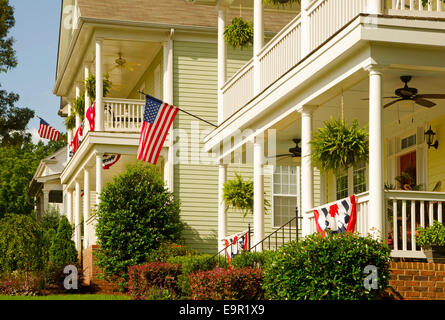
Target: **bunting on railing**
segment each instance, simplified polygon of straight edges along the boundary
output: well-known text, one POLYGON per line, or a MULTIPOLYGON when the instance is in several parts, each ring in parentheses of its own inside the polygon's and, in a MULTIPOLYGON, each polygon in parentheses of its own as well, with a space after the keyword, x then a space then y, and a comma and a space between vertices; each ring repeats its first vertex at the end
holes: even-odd
POLYGON ((70 157, 74 156, 82 141, 83 135, 82 130, 82 126, 80 126, 77 130, 74 137, 69 146, 69 151, 70 157))
POLYGON ((120 160, 121 156, 120 154, 107 154, 103 156, 103 166, 102 166, 104 170, 107 170, 116 163, 120 160))
POLYGON ((354 194, 352 196, 318 208, 314 210, 315 221, 317 232, 322 233, 329 229, 331 233, 335 233, 354 232, 357 218, 356 215, 356 199, 354 194))
POLYGON ((89 122, 90 130, 90 131, 94 131, 95 129, 95 101, 87 110, 86 117, 89 122))
POLYGON ((239 233, 228 237, 224 239, 228 260, 230 262, 236 255, 240 254, 244 251, 248 251, 248 239, 249 235, 247 231, 243 233, 239 233))

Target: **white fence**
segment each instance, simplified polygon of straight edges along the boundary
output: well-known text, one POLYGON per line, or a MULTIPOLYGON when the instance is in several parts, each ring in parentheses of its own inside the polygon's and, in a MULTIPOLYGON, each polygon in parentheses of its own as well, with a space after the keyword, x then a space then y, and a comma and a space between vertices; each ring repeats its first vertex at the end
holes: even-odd
POLYGON ((140 100, 118 99, 108 99, 104 99, 104 127, 105 131, 140 132, 142 127, 145 103, 145 101, 140 100))

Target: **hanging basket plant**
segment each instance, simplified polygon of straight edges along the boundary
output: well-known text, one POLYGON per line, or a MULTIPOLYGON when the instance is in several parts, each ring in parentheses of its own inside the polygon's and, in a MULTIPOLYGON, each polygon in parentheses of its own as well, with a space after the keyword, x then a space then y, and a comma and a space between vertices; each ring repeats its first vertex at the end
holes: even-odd
MULTIPOLYGON (((85 81, 85 87, 88 97, 92 100, 90 101, 95 101, 96 97, 96 79, 95 75, 92 74, 91 73, 85 81)), ((103 85, 103 97, 107 96, 111 88, 112 84, 110 80, 109 81, 109 76, 107 73, 105 76, 104 74, 103 85)))
POLYGON ((312 148, 312 153, 311 158, 315 166, 321 170, 338 172, 363 162, 367 162, 369 157, 369 137, 368 133, 365 129, 361 128, 357 120, 353 120, 351 127, 344 120, 335 120, 331 118, 329 121, 324 122, 325 127, 318 129, 311 142, 312 148))
POLYGON ((67 129, 67 130, 71 130, 75 128, 76 126, 76 117, 75 113, 72 113, 72 114, 66 117, 65 120, 65 125, 67 129))
MULTIPOLYGON (((254 188, 252 180, 245 180, 241 175, 236 173, 234 179, 226 181, 223 188, 223 199, 226 206, 226 210, 233 209, 241 212, 244 218, 249 214, 253 214, 254 200, 254 188)), ((269 201, 264 197, 264 207, 266 213, 270 205, 269 201)))
POLYGON ((230 24, 225 27, 224 35, 226 43, 230 45, 234 48, 244 48, 253 44, 253 25, 251 21, 246 21, 242 18, 238 17, 235 17, 230 24))
POLYGON ((83 121, 85 117, 85 94, 81 94, 80 96, 73 101, 73 111, 74 115, 78 115, 80 117, 81 121, 83 121))

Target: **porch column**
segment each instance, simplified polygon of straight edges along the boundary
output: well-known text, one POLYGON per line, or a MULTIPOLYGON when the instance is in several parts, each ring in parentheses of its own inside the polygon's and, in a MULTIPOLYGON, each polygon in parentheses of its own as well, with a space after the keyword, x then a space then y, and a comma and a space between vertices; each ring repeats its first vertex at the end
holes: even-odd
POLYGON ((227 56, 227 47, 225 41, 224 34, 226 22, 226 14, 227 10, 223 7, 219 7, 218 10, 218 124, 223 123, 223 94, 221 89, 225 83, 227 74, 226 72, 227 56))
POLYGON ((227 236, 227 220, 226 207, 225 203, 223 199, 223 189, 224 185, 227 180, 227 165, 221 160, 219 164, 218 190, 218 251, 223 250, 225 245, 222 240, 227 236))
POLYGON ((381 236, 384 240, 384 225, 383 227, 384 205, 383 164, 383 138, 382 115, 383 110, 382 99, 382 68, 377 66, 372 65, 366 69, 369 71, 369 161, 369 199, 368 231, 372 232, 377 236, 381 236))
MULTIPOLYGON (((75 96, 77 100, 80 96, 80 82, 78 81, 76 81, 75 88, 75 96)), ((79 114, 76 114, 76 129, 74 130, 78 131, 77 130, 81 125, 81 119, 79 114)))
POLYGON ((95 127, 95 131, 103 131, 104 127, 103 126, 103 116, 104 112, 103 97, 103 38, 96 38, 96 96, 95 127))
POLYGON ((76 247, 76 248, 79 252, 81 248, 81 191, 80 184, 78 180, 76 180, 75 183, 75 190, 74 211, 74 240, 76 247))
POLYGON ((370 14, 380 14, 382 13, 383 5, 382 0, 368 0, 367 5, 367 12, 370 14))
POLYGON ((103 155, 99 153, 97 153, 96 156, 96 205, 99 206, 100 202, 100 198, 99 200, 102 190, 102 165, 103 155))
MULTIPOLYGON (((254 240, 252 244, 255 245, 264 239, 264 169, 263 165, 264 161, 264 135, 256 136, 253 148, 254 182, 254 215, 253 219, 254 231, 254 240)), ((262 246, 260 246, 258 250, 262 251, 262 246)))
POLYGON ((263 7, 263 0, 254 0, 254 19, 253 23, 254 29, 253 58, 254 68, 254 95, 260 94, 261 89, 261 76, 260 63, 258 55, 262 49, 264 45, 264 30, 263 7))
POLYGON ((314 207, 313 190, 313 170, 311 158, 312 149, 310 143, 312 139, 312 123, 313 113, 317 107, 306 105, 301 108, 301 124, 302 122, 301 143, 302 152, 301 163, 301 180, 302 216, 303 216, 302 227, 302 233, 303 237, 309 235, 309 222, 305 214, 314 207))
POLYGON ((73 210, 73 195, 72 190, 68 189, 66 191, 66 216, 71 225, 72 224, 73 224, 72 214, 73 210))
MULTIPOLYGON (((91 102, 87 92, 87 90, 85 90, 85 101, 84 118, 87 119, 87 112, 91 105, 91 102)), ((88 78, 90 73, 90 64, 89 62, 85 62, 84 67, 84 80, 85 82, 88 78)), ((89 124, 88 120, 85 120, 84 135, 88 132, 90 127, 89 124)))
POLYGON ((84 249, 88 248, 89 244, 88 231, 88 227, 87 222, 90 217, 90 174, 88 168, 84 168, 84 201, 84 211, 83 209, 84 215, 83 213, 84 219, 84 249))
POLYGON ((301 23, 301 57, 305 57, 310 51, 310 38, 309 21, 307 11, 306 9, 311 2, 311 0, 301 0, 301 11, 300 15, 301 23))
MULTIPOLYGON (((73 133, 71 129, 67 129, 67 140, 68 145, 67 150, 67 158, 69 161, 70 157, 70 150, 69 145, 71 142, 73 138, 73 133)), ((68 103, 68 116, 71 116, 72 112, 72 107, 71 103, 68 103)))
MULTIPOLYGON (((174 61, 173 52, 174 48, 173 45, 174 29, 172 28, 168 37, 167 41, 164 41, 163 50, 163 101, 173 105, 174 102, 174 76, 173 65, 174 61)), ((173 146, 174 142, 173 140, 174 122, 169 131, 168 138, 169 142, 168 155, 167 154, 168 162, 168 170, 169 174, 168 183, 167 184, 170 192, 173 192, 174 188, 174 159, 175 155, 173 146)))
POLYGON ((44 216, 46 210, 48 210, 49 206, 49 190, 43 189, 43 209, 41 213, 43 217, 43 214, 44 216))

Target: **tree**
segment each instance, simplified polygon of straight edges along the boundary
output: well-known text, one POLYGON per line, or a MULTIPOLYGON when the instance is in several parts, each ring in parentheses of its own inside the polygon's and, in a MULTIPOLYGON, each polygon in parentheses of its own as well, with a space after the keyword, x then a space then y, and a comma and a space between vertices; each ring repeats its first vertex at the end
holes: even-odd
MULTIPOLYGON (((30 119, 34 117, 34 111, 28 108, 19 108, 15 106, 19 99, 19 95, 13 93, 9 93, 4 90, 0 90, 0 145, 22 145, 23 143, 31 141, 31 135, 26 131, 26 127, 30 119)), ((15 26, 14 9, 9 3, 9 0, 0 0, 0 74, 4 73, 17 66, 17 61, 14 48, 13 50, 14 39, 8 36, 10 29, 15 26)))
POLYGON ((0 220, 0 253, 0 270, 4 272, 10 272, 18 270, 25 271, 37 271, 42 270, 43 266, 42 251, 42 230, 33 218, 29 216, 19 215, 9 215, 0 220))
POLYGON ((97 264, 108 278, 115 276, 125 276, 129 266, 135 265, 145 262, 151 250, 157 249, 164 242, 174 242, 179 240, 184 226, 180 219, 179 202, 175 200, 174 195, 166 190, 158 169, 154 166, 138 165, 128 166, 126 172, 117 177, 103 189, 97 215, 97 224, 96 231, 99 247, 96 252, 97 264))
POLYGON ((60 220, 56 235, 50 248, 49 253, 49 259, 51 263, 58 267, 63 267, 70 264, 76 264, 78 259, 74 241, 72 241, 73 229, 65 215, 60 220))

